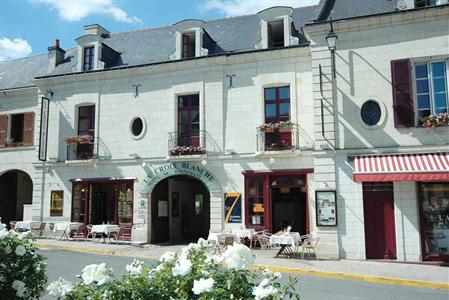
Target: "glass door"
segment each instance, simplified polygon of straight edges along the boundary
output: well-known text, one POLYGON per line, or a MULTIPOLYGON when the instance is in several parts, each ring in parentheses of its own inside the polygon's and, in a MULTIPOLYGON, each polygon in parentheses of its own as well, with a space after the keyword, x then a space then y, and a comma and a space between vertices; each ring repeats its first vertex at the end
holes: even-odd
POLYGON ((178 96, 178 146, 193 146, 197 147, 200 146, 200 142, 199 138, 200 128, 199 101, 199 94, 193 95, 178 96))
POLYGON ((85 224, 89 224, 89 218, 87 213, 89 210, 88 206, 89 192, 89 184, 86 182, 79 183, 74 183, 72 193, 72 211, 71 218, 72 222, 79 222, 85 224))
POLYGON ((90 143, 81 143, 77 144, 77 159, 89 159, 93 157, 94 151, 95 126, 95 108, 94 104, 89 106, 85 106, 79 107, 78 116, 78 135, 87 135, 91 137, 90 143))

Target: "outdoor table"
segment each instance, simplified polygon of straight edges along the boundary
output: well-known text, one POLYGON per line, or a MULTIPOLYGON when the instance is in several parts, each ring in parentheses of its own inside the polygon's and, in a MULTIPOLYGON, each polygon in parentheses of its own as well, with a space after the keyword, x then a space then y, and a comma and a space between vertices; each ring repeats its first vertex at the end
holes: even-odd
POLYGON ((282 254, 286 254, 289 257, 293 256, 295 252, 295 250, 299 242, 301 241, 300 236, 298 232, 279 232, 270 236, 270 244, 275 245, 280 245, 280 249, 276 255, 275 257, 277 257, 282 254))
POLYGON ((231 233, 219 233, 211 232, 208 237, 207 240, 210 241, 215 241, 217 244, 222 243, 223 243, 225 238, 228 237, 234 237, 235 240, 236 238, 237 237, 233 234, 231 233))
POLYGON ((55 232, 59 231, 63 231, 62 236, 61 234, 60 240, 64 239, 68 240, 69 238, 69 233, 73 230, 77 230, 81 225, 82 227, 82 223, 76 222, 59 222, 61 223, 56 223, 55 222, 53 231, 55 232))
POLYGON ((240 239, 240 243, 243 244, 245 244, 245 239, 247 238, 251 241, 252 241, 253 235, 255 232, 255 230, 253 229, 248 229, 244 228, 242 229, 233 229, 232 232, 233 235, 240 239))
POLYGON ((110 224, 104 224, 100 225, 93 225, 91 231, 94 237, 97 234, 101 234, 101 238, 97 241, 103 240, 101 241, 106 242, 106 237, 111 243, 111 239, 110 241, 111 234, 116 233, 119 231, 119 227, 118 225, 110 224))
POLYGON ((26 231, 30 230, 34 228, 38 228, 40 226, 41 222, 37 221, 19 221, 17 222, 16 223, 15 230, 18 231, 26 231))

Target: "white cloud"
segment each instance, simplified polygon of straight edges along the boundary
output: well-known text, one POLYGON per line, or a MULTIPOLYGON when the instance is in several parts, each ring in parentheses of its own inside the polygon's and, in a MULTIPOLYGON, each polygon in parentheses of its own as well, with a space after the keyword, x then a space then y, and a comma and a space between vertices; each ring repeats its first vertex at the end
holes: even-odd
POLYGON ((69 21, 78 21, 90 15, 96 14, 100 14, 112 16, 116 21, 128 23, 142 23, 142 20, 134 16, 130 16, 123 10, 115 5, 112 0, 30 0, 31 2, 36 3, 45 4, 52 9, 56 9, 62 19, 69 21))
POLYGON ((12 40, 5 37, 0 37, 0 61, 6 61, 10 60, 24 57, 29 55, 32 53, 32 49, 26 40, 18 38, 12 40))
POLYGON ((252 14, 267 8, 274 6, 286 6, 297 7, 313 5, 318 4, 320 0, 204 0, 203 4, 200 6, 200 10, 204 12, 209 11, 217 11, 222 14, 228 16, 234 16, 252 14))

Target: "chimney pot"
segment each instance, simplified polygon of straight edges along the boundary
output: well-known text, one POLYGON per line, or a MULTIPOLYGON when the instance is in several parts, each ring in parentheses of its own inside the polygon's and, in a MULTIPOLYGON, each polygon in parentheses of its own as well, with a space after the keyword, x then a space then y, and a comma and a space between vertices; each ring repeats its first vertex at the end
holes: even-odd
POLYGON ((60 43, 59 39, 55 39, 55 46, 56 48, 60 48, 60 43))

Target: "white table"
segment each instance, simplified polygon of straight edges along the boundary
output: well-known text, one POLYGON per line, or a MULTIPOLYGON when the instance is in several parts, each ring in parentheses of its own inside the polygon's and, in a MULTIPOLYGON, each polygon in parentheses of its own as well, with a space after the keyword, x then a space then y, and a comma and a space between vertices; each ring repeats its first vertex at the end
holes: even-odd
POLYGON ((81 226, 84 224, 77 222, 59 222, 61 223, 56 223, 55 222, 53 231, 55 232, 59 231, 63 231, 62 236, 61 234, 60 240, 62 240, 64 238, 68 240, 69 236, 69 234, 72 230, 76 230, 81 226))
POLYGON ((254 229, 248 229, 244 228, 242 229, 234 229, 232 230, 232 234, 236 236, 236 237, 240 239, 240 243, 243 244, 245 244, 245 239, 248 238, 251 242, 255 231, 254 229))
POLYGON ((101 234, 101 238, 99 238, 99 242, 101 240, 104 242, 106 242, 106 237, 111 243, 110 236, 111 238, 111 234, 116 233, 119 231, 119 227, 118 225, 110 224, 104 224, 100 225, 93 225, 91 230, 92 234, 94 237, 98 235, 99 234, 101 234))
POLYGON ((17 222, 16 223, 15 230, 21 230, 26 231, 37 228, 40 226, 41 222, 37 221, 19 221, 17 222))
POLYGON ((283 253, 290 257, 294 255, 297 246, 301 240, 299 233, 295 232, 289 232, 291 233, 283 232, 279 232, 270 236, 270 244, 275 245, 280 245, 281 247, 275 257, 276 257, 283 253))

